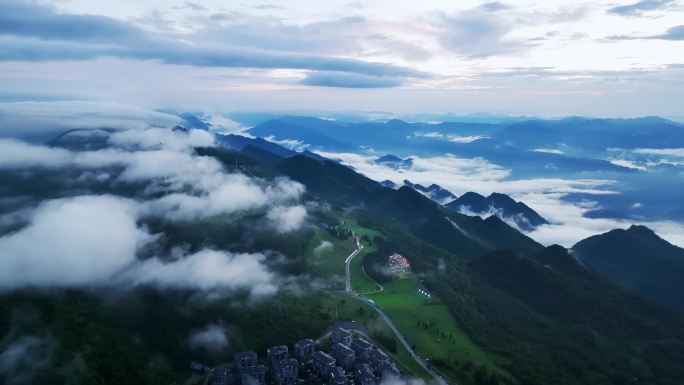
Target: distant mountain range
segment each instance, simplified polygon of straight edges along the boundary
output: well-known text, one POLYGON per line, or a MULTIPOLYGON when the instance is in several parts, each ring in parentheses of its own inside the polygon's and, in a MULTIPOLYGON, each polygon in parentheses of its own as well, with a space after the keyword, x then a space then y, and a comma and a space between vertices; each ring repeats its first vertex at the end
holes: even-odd
POLYGON ((278 139, 296 139, 312 145, 327 147, 333 150, 335 146, 349 147, 363 145, 382 148, 380 141, 385 140, 390 147, 392 143, 412 140, 418 137, 450 140, 455 143, 459 142, 456 136, 478 136, 529 148, 561 143, 568 146, 587 147, 604 149, 608 147, 637 148, 648 146, 652 148, 665 148, 674 144, 684 142, 684 132, 682 124, 658 117, 648 117, 629 119, 601 119, 573 117, 556 120, 544 120, 536 119, 514 122, 482 123, 460 122, 422 123, 411 123, 396 119, 380 122, 338 122, 311 117, 295 116, 282 116, 261 123, 248 130, 250 134, 263 137, 274 136, 278 139))
POLYGON ((434 183, 427 187, 423 186, 419 184, 414 184, 407 180, 404 180, 404 185, 410 187, 426 196, 436 202, 440 204, 444 204, 453 201, 457 197, 449 191, 434 183))
POLYGON ((506 220, 513 221, 521 230, 530 231, 540 225, 549 223, 535 211, 522 202, 513 200, 510 196, 499 193, 493 193, 486 197, 474 192, 469 192, 456 199, 446 205, 446 207, 456 212, 473 215, 496 215, 506 220))
POLYGON ((592 236, 575 244, 572 249, 581 259, 585 263, 603 274, 621 286, 645 297, 653 299, 677 310, 684 314, 684 249, 673 245, 661 238, 650 229, 643 226, 633 226, 628 229, 616 229, 603 234, 592 236))
MULTIPOLYGON (((502 219, 513 223, 519 228, 526 231, 530 231, 543 224, 549 224, 546 220, 533 210, 522 202, 517 202, 507 195, 499 193, 493 193, 487 197, 470 191, 459 198, 446 189, 434 183, 426 187, 404 179, 403 184, 455 212, 463 214, 486 217, 495 215, 502 219)), ((327 159, 313 152, 306 150, 300 153, 261 138, 250 138, 232 134, 226 135, 216 134, 216 141, 225 148, 242 151, 269 164, 274 164, 285 158, 301 155, 311 159, 322 161, 327 159), (276 158, 268 155, 275 154, 276 158)), ((387 154, 376 159, 375 163, 396 169, 406 169, 412 167, 412 158, 403 159, 395 155, 387 154)), ((395 189, 401 187, 391 181, 381 181, 380 186, 395 189)))
MULTIPOLYGON (((427 187, 404 180, 403 185, 412 188, 434 201, 442 205, 455 212, 468 215, 475 215, 483 217, 494 215, 506 221, 514 223, 520 229, 526 231, 532 231, 538 226, 549 223, 548 221, 528 206, 522 202, 516 201, 506 194, 497 193, 493 193, 486 197, 474 192, 468 192, 460 197, 458 197, 442 187, 434 183, 427 187)), ((382 186, 394 189, 400 187, 392 181, 386 180, 381 182, 382 186)))
POLYGON ((384 155, 376 159, 374 163, 382 165, 398 170, 401 169, 410 169, 413 165, 413 160, 410 158, 403 159, 393 155, 389 154, 388 155, 384 155))
MULTIPOLYGON (((404 180, 403 185, 411 188, 419 192, 434 201, 440 204, 444 204, 450 202, 457 197, 449 191, 434 183, 427 187, 420 184, 414 184, 408 180, 404 180)), ((393 182, 388 180, 384 181, 380 182, 382 186, 389 188, 396 189, 401 186, 393 182)))

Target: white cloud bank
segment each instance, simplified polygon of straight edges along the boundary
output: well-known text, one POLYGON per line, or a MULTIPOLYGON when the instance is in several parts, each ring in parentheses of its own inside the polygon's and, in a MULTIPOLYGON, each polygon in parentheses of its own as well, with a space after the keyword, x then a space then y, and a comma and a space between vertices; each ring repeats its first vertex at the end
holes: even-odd
POLYGON ((282 206, 275 207, 268 213, 267 217, 275 227, 278 232, 285 233, 291 232, 301 228, 305 221, 307 216, 307 210, 302 206, 292 206, 288 207, 282 206))
MULTIPOLYGON (((552 224, 540 226, 528 235, 539 242, 548 245, 556 243, 568 247, 589 236, 599 234, 617 228, 627 228, 632 224, 642 224, 651 228, 668 241, 684 248, 684 225, 675 222, 665 221, 642 222, 600 218, 585 218, 584 213, 596 208, 594 205, 575 204, 562 200, 566 195, 572 193, 581 193, 594 195, 618 194, 610 188, 615 182, 610 180, 594 179, 579 179, 571 180, 556 178, 541 178, 518 180, 510 180, 510 171, 481 158, 466 159, 449 155, 445 156, 426 158, 412 155, 413 166, 407 169, 396 170, 374 162, 376 157, 350 153, 336 153, 318 152, 322 155, 331 159, 339 159, 342 163, 353 167, 359 172, 376 181, 388 180, 402 185, 404 179, 424 185, 436 183, 457 195, 472 191, 485 195, 495 192, 510 194, 514 199, 523 201, 552 224)), ((677 149, 670 149, 667 155, 676 155, 680 153, 677 149)))
POLYGON ((74 151, 32 144, 13 139, 0 139, 0 169, 19 169, 35 167, 55 168, 76 167, 90 170, 114 166, 125 167, 116 181, 125 182, 146 182, 148 193, 164 193, 157 198, 148 200, 142 209, 146 214, 160 216, 170 220, 188 220, 237 211, 271 207, 272 212, 268 217, 282 233, 299 229, 306 219, 306 210, 301 206, 289 207, 299 200, 304 191, 304 186, 286 178, 276 178, 272 183, 238 173, 227 173, 219 162, 212 157, 195 155, 192 151, 196 146, 208 146, 213 144, 213 137, 209 133, 199 130, 191 130, 187 133, 153 128, 112 133, 108 140, 111 144, 121 146, 97 151, 74 151))
POLYGON ((0 259, 4 267, 0 270, 0 289, 9 289, 28 286, 49 287, 128 285, 145 285, 206 290, 213 289, 246 290, 256 296, 270 295, 277 291, 275 275, 264 264, 266 257, 263 253, 238 254, 222 251, 205 249, 190 255, 182 255, 169 262, 156 257, 142 261, 135 257, 140 247, 154 240, 155 236, 137 224, 141 204, 132 200, 111 196, 81 196, 76 198, 58 199, 45 202, 34 211, 30 223, 21 230, 0 238, 0 259))
POLYGON ((208 324, 204 329, 193 332, 188 339, 190 346, 194 349, 203 348, 213 352, 218 352, 228 347, 229 343, 225 328, 219 324, 208 324))
POLYGON ((320 255, 324 253, 330 252, 335 249, 334 248, 334 244, 329 241, 325 240, 321 240, 321 242, 314 248, 314 252, 316 255, 320 255))
POLYGON ((274 294, 277 290, 274 274, 268 271, 264 263, 266 256, 260 253, 244 253, 236 254, 220 251, 206 249, 171 262, 164 262, 157 258, 153 258, 137 264, 132 270, 125 273, 125 281, 129 280, 136 284, 150 284, 164 288, 170 287, 208 290, 225 288, 230 289, 247 289, 252 295, 259 296, 274 294))
POLYGON ((17 232, 0 238, 0 260, 2 264, 0 271, 0 287, 7 288, 18 286, 68 286, 101 283, 110 279, 116 272, 120 271, 135 259, 135 254, 138 247, 152 240, 152 236, 136 225, 136 208, 132 201, 110 196, 85 196, 76 198, 55 200, 44 203, 35 210, 30 225, 17 232))
POLYGON ((172 127, 181 123, 181 119, 172 115, 131 106, 113 102, 65 101, 58 102, 26 102, 0 103, 0 137, 7 137, 31 139, 44 139, 52 137, 71 129, 84 129, 111 128, 123 130, 132 129, 141 129, 153 127, 172 127))
POLYGON ((148 285, 208 290, 244 290, 255 296, 269 295, 278 290, 278 278, 266 265, 267 256, 262 253, 244 254, 208 249, 169 258, 158 256, 142 261, 137 256, 139 249, 158 238, 141 225, 141 220, 153 216, 172 221, 198 219, 215 215, 255 209, 265 211, 264 218, 274 231, 285 233, 297 230, 305 224, 308 212, 299 202, 305 186, 285 178, 268 181, 225 170, 222 164, 213 157, 196 155, 194 149, 199 146, 211 146, 214 142, 212 134, 201 130, 174 130, 155 126, 164 123, 174 123, 163 114, 141 110, 124 108, 125 122, 118 120, 121 106, 84 104, 54 103, 20 105, 11 108, 12 116, 0 106, 0 118, 18 126, 31 127, 30 132, 50 133, 52 138, 61 131, 83 126, 100 127, 106 122, 122 125, 119 130, 107 131, 96 129, 75 131, 69 134, 80 140, 92 134, 109 146, 95 151, 77 151, 45 146, 2 136, 9 134, 24 135, 14 128, 0 127, 0 169, 22 172, 38 167, 45 169, 69 168, 83 172, 73 183, 93 179, 110 183, 142 183, 146 190, 132 199, 108 195, 91 196, 87 195, 43 201, 33 210, 23 209, 19 215, 3 215, 4 219, 20 218, 25 226, 0 238, 0 290, 31 286, 46 287, 148 285), (42 126, 64 119, 53 131, 42 126), (27 116, 29 111, 38 112, 37 117, 27 116), (88 108, 95 111, 90 122, 88 108), (74 111, 82 106, 87 111, 74 111), (48 104, 55 110, 49 112, 48 104))

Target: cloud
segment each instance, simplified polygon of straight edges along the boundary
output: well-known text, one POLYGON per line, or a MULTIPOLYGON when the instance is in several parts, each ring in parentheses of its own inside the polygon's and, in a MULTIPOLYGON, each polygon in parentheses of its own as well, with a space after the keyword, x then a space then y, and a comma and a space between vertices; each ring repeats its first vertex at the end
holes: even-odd
POLYGON ((5 47, 0 52, 0 61, 41 61, 64 60, 85 60, 103 57, 113 57, 142 60, 157 60, 167 64, 187 65, 205 67, 283 69, 294 69, 347 72, 370 76, 409 77, 426 77, 425 73, 405 67, 384 63, 330 56, 302 53, 292 53, 269 51, 238 47, 208 46, 200 46, 176 42, 156 42, 148 45, 111 47, 102 45, 78 44, 71 42, 58 42, 8 36, 0 37, 0 44, 5 47))
POLYGON ((0 238, 0 257, 3 267, 0 271, 0 288, 6 289, 19 286, 73 286, 105 283, 115 274, 134 261, 138 248, 153 240, 153 236, 137 225, 136 205, 133 201, 112 196, 82 196, 74 198, 58 199, 42 203, 34 212, 28 226, 16 232, 0 238))
POLYGON ((490 138, 488 136, 480 135, 458 136, 460 135, 447 135, 437 132, 415 132, 414 135, 415 137, 438 138, 457 143, 471 143, 478 140, 490 138))
POLYGON ((108 137, 108 143, 115 146, 127 148, 140 149, 162 149, 173 151, 187 151, 197 147, 214 146, 214 138, 212 134, 203 130, 195 129, 188 130, 187 132, 171 130, 164 128, 149 128, 145 129, 126 130, 112 133, 108 137))
POLYGON ((0 260, 3 264, 0 274, 0 289, 8 289, 30 286, 43 287, 106 286, 115 285, 123 288, 133 285, 152 285, 164 288, 168 287, 205 290, 213 289, 246 290, 256 296, 270 295, 277 291, 275 275, 269 271, 265 263, 266 256, 262 253, 240 254, 208 249, 204 249, 189 255, 181 255, 169 261, 155 257, 142 261, 137 259, 136 254, 141 247, 153 241, 155 237, 138 225, 137 205, 134 201, 112 196, 80 196, 73 198, 53 200, 42 203, 34 212, 29 224, 21 230, 0 238, 0 260))
MULTIPOLYGON (((261 208, 272 205, 289 204, 299 199, 304 190, 302 185, 288 179, 280 179, 271 184, 240 174, 226 174, 210 175, 198 175, 195 182, 187 183, 187 186, 193 186, 197 193, 193 194, 182 192, 168 194, 145 203, 143 211, 149 215, 156 215, 172 220, 187 220, 233 212, 261 208)), ((269 212, 268 217, 281 232, 288 232, 299 228, 303 222, 306 212, 304 208, 299 206, 287 207, 276 206, 269 212)), ((185 181, 178 182, 186 185, 185 181)))
POLYGON ((482 8, 487 10, 493 12, 510 9, 510 7, 500 2, 489 2, 481 5, 482 8))
POLYGON ((412 164, 410 168, 397 170, 374 162, 378 158, 350 153, 334 153, 318 151, 320 155, 330 159, 338 159, 368 177, 377 181, 390 180, 401 186, 404 179, 427 186, 433 183, 438 183, 443 187, 456 194, 461 194, 473 189, 490 190, 494 191, 499 182, 510 175, 510 171, 480 158, 467 159, 449 155, 434 157, 424 157, 411 155, 412 164))
POLYGON ((8 34, 34 37, 47 40, 69 40, 99 42, 108 43, 112 41, 132 41, 145 38, 144 34, 140 29, 108 17, 93 15, 76 15, 60 13, 55 9, 49 6, 42 6, 34 3, 10 0, 5 0, 0 5, 0 34, 8 34))
POLYGON ((124 274, 124 281, 129 281, 136 285, 152 285, 163 288, 179 288, 208 290, 217 289, 248 290, 253 296, 261 296, 274 294, 278 289, 275 283, 275 275, 269 271, 264 263, 266 256, 260 253, 241 253, 237 254, 215 250, 206 249, 171 262, 165 262, 157 258, 148 259, 140 263, 124 274))
POLYGON ((370 76, 358 74, 352 74, 340 72, 322 71, 316 71, 308 73, 304 79, 299 82, 304 85, 345 88, 389 88, 401 86, 404 80, 400 78, 392 77, 384 77, 370 76))
MULTIPOLYGON (((80 193, 90 191, 89 183, 95 180, 104 185, 125 184, 144 187, 143 191, 135 193, 135 199, 106 195, 86 195, 42 201, 35 210, 21 208, 0 218, 0 226, 12 232, 0 237, 0 291, 29 286, 65 287, 118 285, 123 288, 138 285, 147 285, 205 290, 245 290, 256 296, 272 294, 278 289, 276 276, 268 269, 265 253, 240 254, 206 248, 188 255, 182 253, 171 257, 156 255, 143 261, 138 259, 142 247, 148 246, 162 234, 150 234, 142 223, 154 217, 169 221, 201 219, 210 216, 254 209, 275 231, 286 233, 299 229, 306 222, 307 210, 299 204, 305 186, 286 178, 262 179, 248 176, 238 172, 229 172, 213 157, 195 155, 195 146, 213 145, 213 135, 201 130, 183 131, 150 127, 141 123, 142 128, 114 131, 91 130, 71 132, 61 139, 92 139, 91 134, 110 147, 99 150, 77 151, 28 143, 14 139, 0 139, 0 169, 17 172, 29 172, 37 167, 81 171, 80 177, 70 180, 70 186, 80 193)), ((12 186, 6 186, 8 198, 12 198, 12 186)), ((57 189, 56 196, 63 193, 57 189)))
POLYGON ((609 159, 608 161, 613 164, 618 166, 641 171, 645 171, 648 169, 644 166, 640 165, 637 163, 633 161, 625 159, 609 159))
MULTIPOLYGON (((615 40, 633 40, 648 39, 661 40, 676 41, 680 41, 684 40, 684 25, 680 25, 669 28, 666 32, 661 34, 640 36, 638 35, 623 35, 609 36, 608 39, 615 40)), ((676 67, 667 67, 672 68, 676 69, 676 67)))
POLYGON ((26 335, 15 339, 0 353, 0 380, 3 380, 3 384, 11 385, 18 384, 29 384, 33 382, 36 369, 49 365, 54 347, 54 341, 48 338, 43 338, 32 335, 26 335))
POLYGON ((320 255, 331 251, 334 249, 334 245, 329 241, 325 240, 322 240, 313 250, 316 255, 320 255))
POLYGON ((669 28, 664 34, 654 36, 653 38, 657 39, 666 40, 680 41, 684 40, 684 25, 680 25, 673 27, 669 28))
POLYGON ((229 344, 225 328, 219 324, 208 324, 205 328, 194 332, 189 336, 188 341, 192 349, 197 349, 202 348, 214 352, 218 352, 226 349, 229 344))
POLYGON ((288 233, 300 229, 305 222, 307 215, 306 209, 302 206, 276 206, 267 213, 267 218, 279 233, 288 233))
POLYGON ((636 16, 641 15, 648 11, 663 10, 676 3, 676 0, 644 0, 634 3, 626 5, 618 6, 608 9, 608 13, 614 14, 622 16, 636 16))
POLYGON ((561 155, 563 154, 563 151, 558 149, 548 148, 535 148, 537 149, 533 149, 530 151, 542 153, 547 153, 561 155))
POLYGON ((591 236, 607 232, 614 229, 620 228, 624 229, 628 228, 633 224, 639 224, 649 227, 669 242, 684 248, 684 226, 679 223, 668 221, 638 221, 604 218, 590 218, 584 217, 585 213, 597 208, 597 205, 585 204, 573 204, 562 201, 562 195, 545 196, 541 194, 529 194, 518 197, 532 207, 544 217, 550 220, 552 224, 539 226, 533 231, 527 234, 544 245, 559 244, 569 248, 581 240, 591 236))
POLYGON ((439 41, 443 47, 458 54, 474 57, 485 57, 516 52, 524 48, 523 43, 507 36, 513 31, 513 23, 502 15, 487 8, 479 7, 451 14, 442 14, 441 19, 437 26, 440 28, 439 41))
POLYGON ((31 145, 21 141, 12 139, 0 139, 0 168, 18 168, 51 165, 55 165, 60 166, 70 161, 72 157, 69 151, 65 150, 31 145))
MULTIPOLYGON (((298 229, 304 222, 306 211, 303 207, 287 208, 300 199, 305 190, 303 185, 286 178, 276 178, 270 181, 249 177, 240 173, 227 173, 215 158, 193 154, 194 146, 213 145, 213 137, 205 131, 193 130, 187 132, 165 129, 149 128, 140 130, 130 130, 111 133, 106 141, 111 145, 120 146, 96 151, 69 151, 59 148, 34 145, 11 139, 0 139, 0 168, 15 169, 38 167, 54 168, 69 167, 85 168, 90 172, 105 167, 117 166, 122 169, 115 178, 115 182, 134 183, 146 183, 145 193, 151 196, 138 206, 142 215, 161 217, 170 220, 191 220, 221 214, 247 210, 273 207, 267 219, 281 232, 288 232, 298 229)), ((110 175, 92 175, 95 177, 110 179, 110 175)))
POLYGON ((184 4, 180 6, 175 6, 171 8, 176 9, 190 9, 196 11, 205 11, 209 9, 197 3, 191 2, 185 2, 184 4))
MULTIPOLYGON (((301 32, 289 33, 298 27, 263 23, 245 24, 243 19, 231 28, 211 25, 207 19, 205 28, 181 36, 144 31, 124 22, 102 16, 80 15, 59 13, 54 8, 33 4, 11 1, 0 4, 0 47, 0 61, 86 60, 102 57, 112 57, 141 60, 156 60, 162 63, 206 67, 283 69, 295 69, 346 72, 377 77, 421 77, 426 75, 414 69, 385 63, 372 62, 336 56, 328 56, 300 49, 312 45, 320 34, 320 30, 339 31, 340 26, 357 23, 357 18, 340 19, 337 23, 313 25, 301 32), (258 32, 251 25, 260 25, 258 32), (289 47, 293 41, 299 46, 289 47)), ((319 48, 340 46, 331 42, 329 32, 321 44, 316 44, 319 48)), ((222 19, 222 23, 235 19, 229 16, 222 19)), ((337 43, 345 40, 337 38, 337 43)))
POLYGON ((278 140, 272 135, 271 135, 264 138, 264 139, 274 143, 276 143, 287 148, 295 151, 300 152, 304 151, 310 145, 299 140, 288 139, 278 140))
MULTIPOLYGON (((598 218, 585 218, 584 214, 597 208, 596 203, 584 204, 580 203, 574 204, 563 200, 568 194, 579 193, 591 195, 619 194, 611 188, 617 182, 600 179, 569 179, 553 178, 511 179, 511 171, 480 158, 466 159, 453 156, 429 157, 410 155, 414 164, 408 169, 397 170, 375 163, 376 157, 356 154, 319 152, 323 156, 332 159, 337 159, 368 177, 377 181, 389 180, 402 185, 404 179, 424 185, 436 183, 457 195, 472 191, 485 195, 495 192, 511 195, 514 199, 523 201, 552 224, 539 226, 534 231, 526 233, 538 242, 548 245, 557 243, 568 247, 589 236, 598 234, 617 228, 626 228, 635 223, 642 224, 653 229, 666 240, 684 247, 684 226, 673 222, 663 221, 633 221, 598 218)), ((668 153, 679 153, 678 149, 669 149, 668 153)), ((506 218, 512 224, 516 218, 506 218)), ((495 212, 489 212, 481 215, 486 216, 495 212)))
POLYGON ((60 101, 58 102, 28 102, 0 103, 0 137, 6 137, 43 140, 57 135, 71 129, 86 129, 107 128, 123 130, 130 129, 140 129, 152 127, 172 127, 181 123, 181 119, 175 116, 113 102, 60 101))
POLYGON ((684 158, 684 148, 664 148, 660 149, 644 148, 639 148, 634 150, 635 153, 642 154, 652 154, 656 155, 669 156, 679 158, 684 158))
POLYGON ((385 53, 390 53, 410 61, 420 61, 430 57, 431 53, 424 48, 421 41, 416 41, 424 32, 414 25, 410 26, 411 39, 391 32, 405 32, 407 28, 406 23, 395 23, 388 21, 372 20, 359 16, 349 16, 303 23, 293 23, 272 14, 264 15, 253 15, 237 12, 215 14, 197 34, 204 40, 216 41, 235 46, 270 50, 356 57, 369 53, 373 56, 380 56, 385 53))

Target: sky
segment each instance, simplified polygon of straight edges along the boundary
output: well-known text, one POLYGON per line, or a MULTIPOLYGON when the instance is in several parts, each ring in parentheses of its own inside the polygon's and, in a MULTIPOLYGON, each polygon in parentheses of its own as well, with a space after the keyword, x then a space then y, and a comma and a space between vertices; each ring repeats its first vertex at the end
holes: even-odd
POLYGON ((618 1, 522 1, 483 2, 471 1, 302 1, 178 1, 3 0, 0 4, 0 101, 90 101, 123 103, 149 109, 170 108, 212 111, 258 110, 263 111, 311 110, 380 111, 411 113, 469 113, 480 112, 550 116, 581 115, 623 117, 653 115, 677 118, 683 116, 680 107, 684 92, 684 2, 668 0, 618 1))

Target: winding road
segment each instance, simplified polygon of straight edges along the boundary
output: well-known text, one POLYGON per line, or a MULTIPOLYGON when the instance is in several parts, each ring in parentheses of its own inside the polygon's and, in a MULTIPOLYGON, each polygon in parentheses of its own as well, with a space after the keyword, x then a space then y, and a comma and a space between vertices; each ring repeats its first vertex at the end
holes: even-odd
POLYGON ((353 235, 356 245, 356 249, 346 258, 345 263, 345 292, 352 294, 353 292, 351 286, 350 269, 350 265, 355 256, 363 249, 363 245, 360 240, 356 235, 353 235))
POLYGON ((345 262, 346 286, 344 292, 353 298, 369 305, 380 315, 397 337, 415 361, 420 365, 434 378, 438 385, 448 385, 448 383, 444 377, 433 369, 430 366, 424 359, 415 353, 407 339, 403 335, 384 311, 376 304, 371 300, 353 292, 351 285, 350 268, 350 264, 359 252, 363 249, 363 245, 355 234, 354 236, 357 248, 346 258, 345 262))

